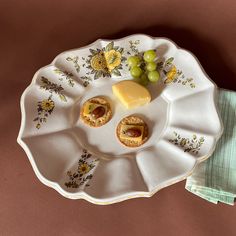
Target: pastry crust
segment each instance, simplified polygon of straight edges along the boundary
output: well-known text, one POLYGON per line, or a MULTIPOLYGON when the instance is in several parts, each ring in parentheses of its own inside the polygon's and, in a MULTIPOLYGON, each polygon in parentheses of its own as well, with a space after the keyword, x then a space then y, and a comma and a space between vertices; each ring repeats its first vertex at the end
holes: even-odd
POLYGON ((84 103, 80 112, 80 117, 83 122, 91 127, 99 127, 105 124, 110 120, 112 116, 112 112, 110 104, 107 100, 107 99, 101 96, 99 96, 91 98, 84 103), (97 119, 93 118, 92 116, 88 116, 84 114, 84 109, 87 103, 92 103, 102 105, 106 107, 106 111, 104 115, 101 117, 97 119))
POLYGON ((146 123, 145 123, 143 119, 137 116, 131 116, 133 115, 126 117, 121 120, 118 125, 116 129, 116 133, 117 137, 121 143, 128 147, 138 147, 142 145, 147 141, 148 137, 148 127, 146 123), (144 128, 142 139, 142 141, 133 141, 123 138, 121 138, 121 129, 122 125, 136 125, 143 126, 144 128))

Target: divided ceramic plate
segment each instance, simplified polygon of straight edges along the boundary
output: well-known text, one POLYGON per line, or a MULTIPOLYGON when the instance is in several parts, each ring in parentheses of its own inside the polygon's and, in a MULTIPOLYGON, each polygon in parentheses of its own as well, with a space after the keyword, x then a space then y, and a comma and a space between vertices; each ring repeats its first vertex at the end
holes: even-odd
POLYGON ((162 188, 183 180, 193 172, 196 165, 210 156, 214 150, 217 141, 222 133, 223 128, 216 106, 216 99, 217 87, 210 80, 195 57, 189 52, 176 46, 173 42, 165 38, 154 38, 144 35, 133 35, 117 40, 99 40, 85 47, 64 52, 57 56, 51 64, 40 69, 34 76, 32 82, 24 92, 21 99, 22 121, 18 141, 25 151, 38 178, 45 184, 55 189, 64 196, 73 199, 84 199, 97 204, 109 204, 137 197, 149 197, 162 188), (158 56, 158 69, 161 75, 161 82, 147 86, 153 96, 150 104, 127 111, 112 93, 111 86, 118 81, 132 79, 125 61, 129 56, 139 54, 150 49, 155 49, 158 56), (139 148, 128 148, 121 144, 117 138, 115 130, 117 125, 122 118, 132 113, 141 116, 149 126, 149 140, 139 148), (98 95, 106 96, 111 103, 113 115, 111 120, 106 124, 98 128, 91 128, 83 123, 80 119, 80 110, 83 103, 88 99, 98 95))

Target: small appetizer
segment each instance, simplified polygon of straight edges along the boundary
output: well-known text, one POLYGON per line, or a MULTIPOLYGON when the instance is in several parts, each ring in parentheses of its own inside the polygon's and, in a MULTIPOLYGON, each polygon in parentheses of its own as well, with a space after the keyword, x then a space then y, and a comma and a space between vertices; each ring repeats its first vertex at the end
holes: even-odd
POLYGON ((105 98, 101 96, 96 96, 98 97, 94 97, 88 100, 84 103, 80 112, 80 117, 84 123, 90 126, 91 127, 99 127, 105 124, 110 120, 112 116, 112 112, 111 107, 109 103, 105 98))
POLYGON ((147 141, 148 137, 148 128, 147 124, 143 121, 143 119, 137 116, 129 116, 124 118, 119 122, 119 123, 116 130, 116 134, 118 138, 121 143, 128 147, 138 147, 145 143, 147 141))

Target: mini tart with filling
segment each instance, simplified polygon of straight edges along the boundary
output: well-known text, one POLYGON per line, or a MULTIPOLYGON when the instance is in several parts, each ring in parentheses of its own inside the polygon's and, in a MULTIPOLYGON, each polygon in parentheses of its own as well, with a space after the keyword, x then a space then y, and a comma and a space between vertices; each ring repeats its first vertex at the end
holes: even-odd
POLYGON ((132 115, 124 118, 120 121, 116 129, 116 133, 117 137, 121 143, 128 147, 138 147, 142 145, 147 141, 148 137, 148 127, 144 120, 141 118, 137 116, 132 115), (140 135, 135 137, 130 137, 128 134, 127 136, 127 131, 131 129, 134 129, 139 131, 140 135))
POLYGON ((107 100, 107 99, 101 96, 99 96, 91 98, 84 103, 81 109, 80 113, 80 117, 83 122, 91 127, 99 127, 105 124, 110 120, 112 116, 112 112, 110 104, 107 100), (103 111, 101 116, 97 117, 98 118, 94 117, 93 113, 95 109, 99 109, 103 111))

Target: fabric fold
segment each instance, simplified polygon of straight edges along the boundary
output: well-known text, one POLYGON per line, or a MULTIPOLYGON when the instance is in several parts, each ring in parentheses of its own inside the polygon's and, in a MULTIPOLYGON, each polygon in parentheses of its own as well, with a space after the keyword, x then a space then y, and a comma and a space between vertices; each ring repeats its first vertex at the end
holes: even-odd
POLYGON ((218 142, 215 150, 212 156, 205 161, 199 164, 194 171, 192 175, 187 178, 185 188, 189 191, 213 203, 222 202, 228 204, 233 205, 236 197, 236 92, 220 89, 219 94, 218 101, 219 111, 221 115, 224 127, 224 131, 222 136, 218 142))

